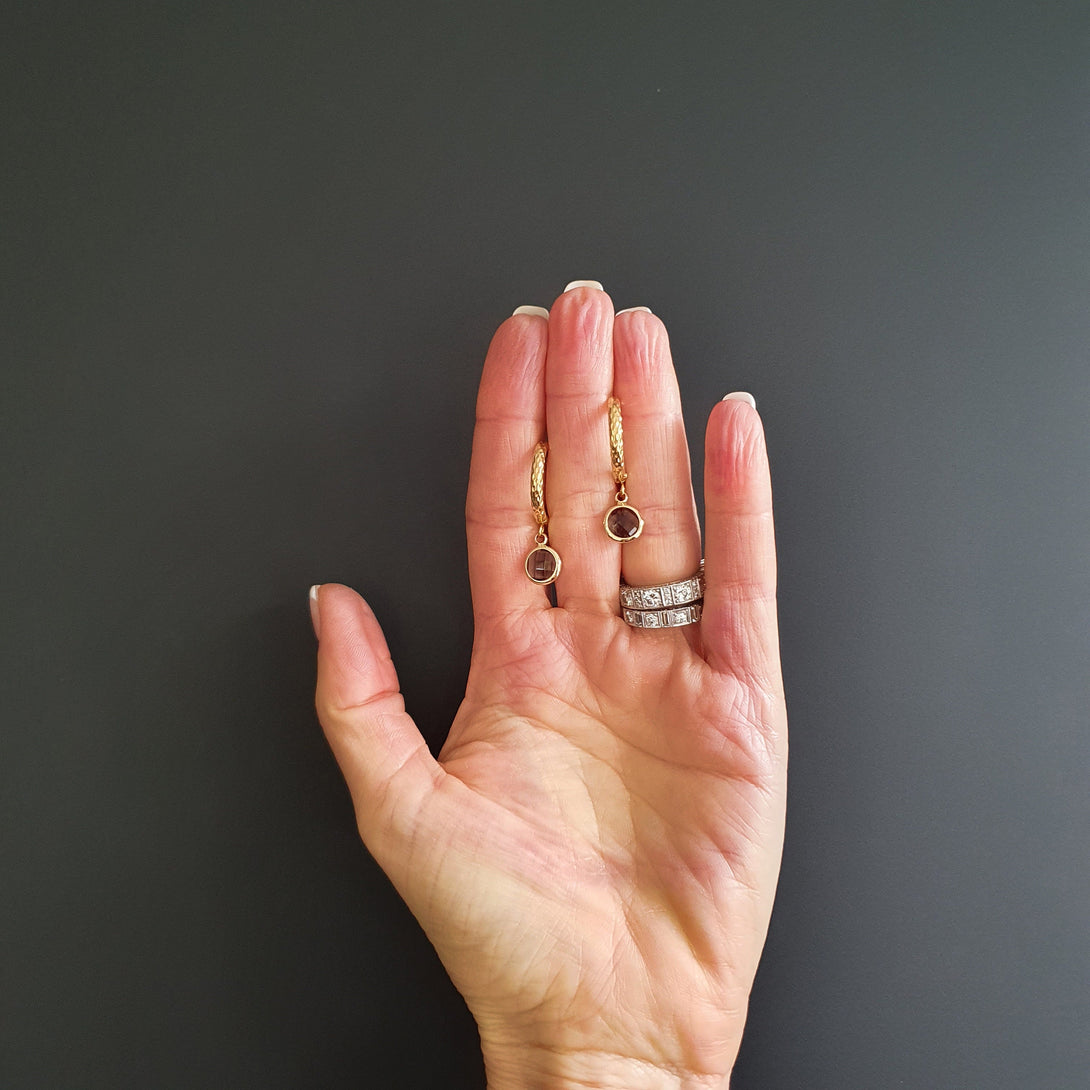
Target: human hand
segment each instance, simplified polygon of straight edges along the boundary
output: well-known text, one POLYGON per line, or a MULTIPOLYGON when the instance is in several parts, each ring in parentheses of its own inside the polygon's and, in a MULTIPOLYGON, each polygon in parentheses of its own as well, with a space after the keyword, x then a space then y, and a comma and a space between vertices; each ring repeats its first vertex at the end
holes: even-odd
POLYGON ((786 785, 786 719, 778 654, 771 491, 760 417, 744 400, 724 400, 711 410, 706 443, 706 592, 701 623, 657 632, 627 627, 618 614, 618 583, 660 584, 694 574, 702 556, 681 408, 665 330, 658 318, 641 310, 616 315, 604 291, 580 286, 559 296, 548 317, 518 314, 501 324, 488 351, 479 396, 466 512, 475 631, 468 690, 437 761, 405 709, 382 630, 365 602, 346 587, 326 583, 313 594, 318 653, 317 712, 352 794, 362 838, 426 931, 479 1025, 490 1090, 524 1087, 725 1087, 741 1040, 749 993, 768 926, 781 853, 786 785), (563 559, 555 609, 522 570, 537 527, 527 503, 531 453, 547 433, 550 446, 546 481, 550 544, 563 559), (606 535, 601 521, 613 498, 605 404, 613 393, 622 401, 629 499, 647 521, 642 536, 621 546, 606 535))

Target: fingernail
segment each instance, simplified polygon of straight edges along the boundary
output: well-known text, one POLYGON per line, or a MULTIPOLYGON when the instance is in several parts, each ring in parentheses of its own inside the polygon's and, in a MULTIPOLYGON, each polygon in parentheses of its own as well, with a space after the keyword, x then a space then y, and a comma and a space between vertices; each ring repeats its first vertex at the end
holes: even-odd
POLYGON ((567 284, 563 292, 567 292, 580 287, 586 287, 604 291, 602 283, 594 280, 576 280, 567 284))
POLYGON ((637 312, 653 313, 648 306, 636 306, 634 307, 626 308, 616 312, 614 316, 619 316, 626 313, 637 312))
POLYGON ((742 391, 736 391, 726 395, 722 400, 730 400, 743 401, 747 403, 754 409, 756 409, 756 401, 752 394, 742 391))
POLYGON ((309 591, 309 605, 313 629, 316 638, 320 638, 320 612, 318 600, 318 595, 319 585, 312 585, 309 591))
POLYGON ((512 312, 512 316, 525 315, 537 316, 548 319, 549 315, 549 310, 543 307, 530 305, 523 305, 518 307, 512 312))

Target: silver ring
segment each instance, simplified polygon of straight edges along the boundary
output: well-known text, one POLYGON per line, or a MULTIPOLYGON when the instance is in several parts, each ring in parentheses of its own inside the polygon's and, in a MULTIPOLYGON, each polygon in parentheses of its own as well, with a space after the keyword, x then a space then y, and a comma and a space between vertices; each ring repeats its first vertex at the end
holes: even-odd
POLYGON ((702 599, 705 591, 704 564, 702 559, 698 572, 688 578, 658 585, 630 586, 622 581, 620 585, 620 604, 623 609, 641 610, 660 609, 688 604, 702 599))
POLYGON ((702 600, 678 607, 656 610, 622 609, 622 617, 629 626, 639 628, 668 628, 679 627, 698 622, 702 614, 702 600))

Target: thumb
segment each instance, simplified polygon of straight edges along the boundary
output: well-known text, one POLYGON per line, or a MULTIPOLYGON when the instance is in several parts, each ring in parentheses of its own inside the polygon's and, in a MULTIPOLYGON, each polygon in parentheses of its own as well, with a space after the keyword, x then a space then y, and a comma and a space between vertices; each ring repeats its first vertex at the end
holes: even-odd
POLYGON ((384 870, 400 854, 398 845, 411 836, 426 797, 432 793, 444 775, 404 705, 392 659, 377 619, 365 601, 350 588, 336 584, 324 584, 311 588, 311 612, 319 639, 316 708, 324 732, 352 795, 361 837, 384 870))

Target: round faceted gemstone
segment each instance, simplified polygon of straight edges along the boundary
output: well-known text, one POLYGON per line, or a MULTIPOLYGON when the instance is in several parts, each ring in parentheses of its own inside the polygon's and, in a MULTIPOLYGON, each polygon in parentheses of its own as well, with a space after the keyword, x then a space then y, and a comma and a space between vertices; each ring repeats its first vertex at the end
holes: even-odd
POLYGON ((561 563, 559 555, 552 549, 546 546, 539 546, 530 552, 526 557, 525 568, 527 576, 534 582, 541 585, 548 585, 555 581, 559 574, 561 563))
POLYGON ((632 540, 638 537, 643 527, 643 520, 635 509, 627 505, 622 504, 612 507, 606 516, 605 523, 607 533, 614 539, 622 542, 632 540))

